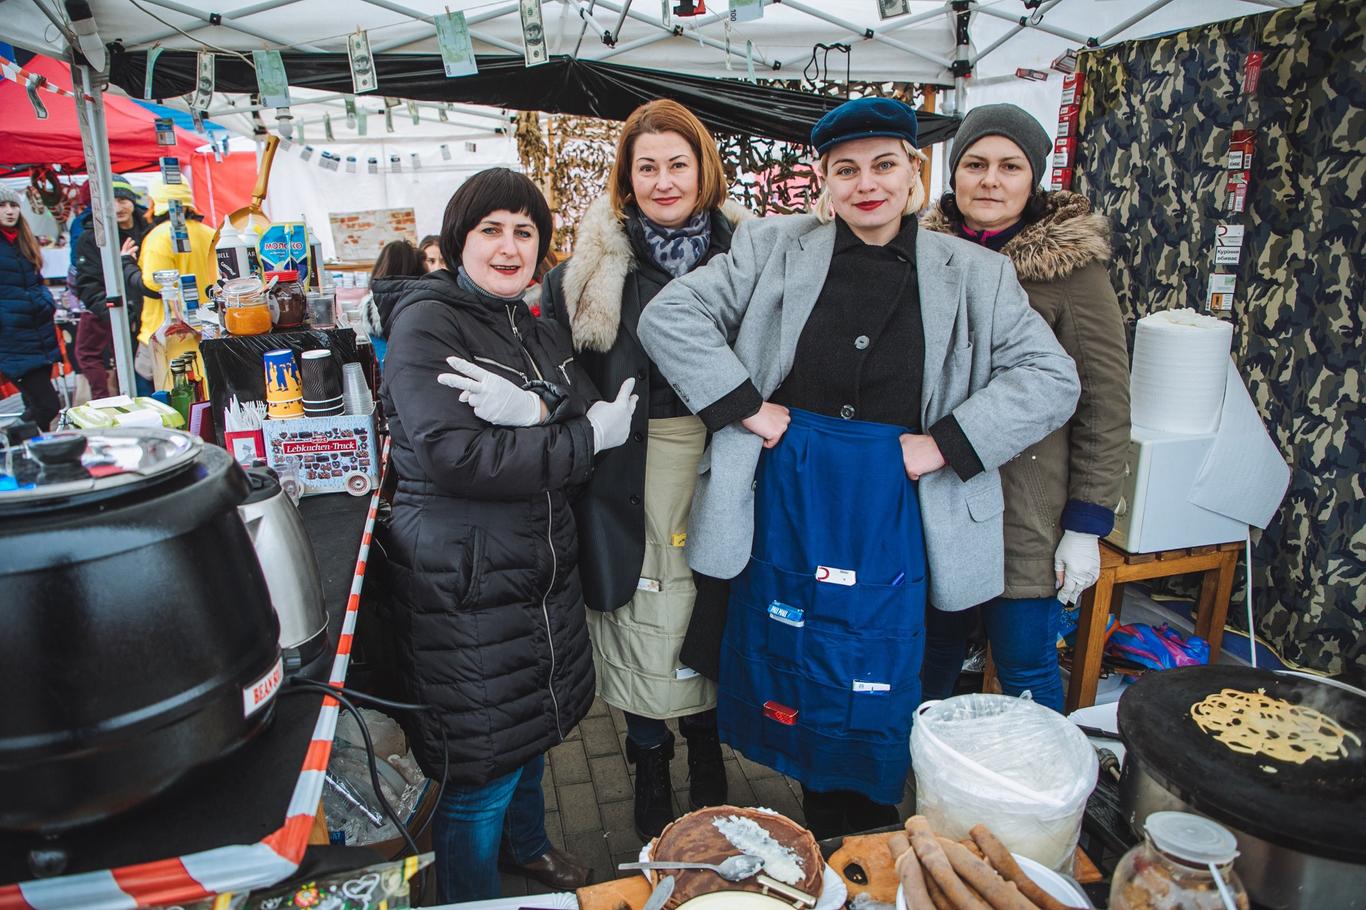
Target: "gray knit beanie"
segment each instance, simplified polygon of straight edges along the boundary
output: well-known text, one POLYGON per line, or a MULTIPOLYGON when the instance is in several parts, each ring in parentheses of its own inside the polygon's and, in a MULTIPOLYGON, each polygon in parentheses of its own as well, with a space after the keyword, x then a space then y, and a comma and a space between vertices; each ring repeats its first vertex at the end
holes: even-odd
POLYGON ((0 185, 0 203, 12 203, 16 205, 21 205, 21 197, 20 193, 9 187, 10 186, 0 185))
POLYGON ((1053 148, 1053 143, 1044 129, 1032 115, 1016 105, 1004 103, 975 107, 966 115, 953 138, 952 154, 949 171, 951 184, 961 158, 976 141, 988 135, 1001 135, 1015 143, 1026 157, 1032 170, 1032 183, 1038 184, 1042 179, 1048 157, 1053 148))

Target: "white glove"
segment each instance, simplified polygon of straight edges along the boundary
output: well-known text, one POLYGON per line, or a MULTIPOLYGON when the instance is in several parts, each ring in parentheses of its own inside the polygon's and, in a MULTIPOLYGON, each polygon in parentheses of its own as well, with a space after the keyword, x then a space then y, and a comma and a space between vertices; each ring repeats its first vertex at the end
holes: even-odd
POLYGON ((595 403, 589 408, 586 415, 592 425, 594 433, 594 452, 596 453, 619 446, 625 442, 629 434, 631 419, 638 397, 632 393, 636 380, 632 377, 624 381, 615 400, 611 401, 602 400, 595 403))
POLYGON ((457 357, 447 357, 447 362, 456 373, 442 373, 437 378, 438 382, 449 387, 461 389, 460 400, 471 405, 476 416, 491 424, 509 427, 523 427, 537 425, 543 421, 542 401, 536 393, 521 388, 512 382, 479 366, 457 357))
POLYGON ((1098 535, 1067 530, 1063 534, 1055 553, 1054 567, 1059 576, 1058 600, 1065 606, 1079 601, 1081 594, 1099 579, 1100 561, 1098 535))

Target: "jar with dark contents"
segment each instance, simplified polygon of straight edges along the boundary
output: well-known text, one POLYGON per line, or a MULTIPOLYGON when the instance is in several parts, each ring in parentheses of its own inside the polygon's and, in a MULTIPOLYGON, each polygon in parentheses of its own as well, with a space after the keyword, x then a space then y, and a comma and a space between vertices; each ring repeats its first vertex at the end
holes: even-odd
POLYGON ((279 270, 266 272, 265 277, 268 283, 275 278, 274 284, 269 291, 274 328, 278 329, 298 327, 304 323, 307 312, 307 296, 299 282, 298 270, 279 270))

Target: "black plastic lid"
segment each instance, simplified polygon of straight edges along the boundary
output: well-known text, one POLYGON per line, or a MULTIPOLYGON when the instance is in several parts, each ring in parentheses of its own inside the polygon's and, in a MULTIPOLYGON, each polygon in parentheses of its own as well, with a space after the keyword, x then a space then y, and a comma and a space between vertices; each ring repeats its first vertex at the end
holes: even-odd
POLYGON ((183 431, 146 427, 115 427, 95 430, 72 430, 45 434, 26 440, 22 447, 11 446, 0 458, 0 515, 78 506, 156 484, 190 467, 204 447, 201 439, 183 431))
POLYGON ((1147 774, 1198 812, 1238 830, 1275 844, 1316 856, 1361 864, 1366 856, 1366 698, 1326 684, 1247 667, 1203 666, 1148 672, 1119 700, 1118 731, 1129 753, 1125 761, 1137 760, 1147 774), (1249 692, 1264 690, 1266 696, 1316 708, 1362 740, 1346 739, 1347 756, 1331 761, 1313 758, 1302 764, 1236 752, 1201 729, 1190 716, 1190 707, 1225 688, 1249 692))
POLYGON ((277 474, 272 468, 265 466, 255 466, 244 469, 250 489, 248 496, 242 505, 250 505, 270 499, 280 494, 282 490, 277 474))

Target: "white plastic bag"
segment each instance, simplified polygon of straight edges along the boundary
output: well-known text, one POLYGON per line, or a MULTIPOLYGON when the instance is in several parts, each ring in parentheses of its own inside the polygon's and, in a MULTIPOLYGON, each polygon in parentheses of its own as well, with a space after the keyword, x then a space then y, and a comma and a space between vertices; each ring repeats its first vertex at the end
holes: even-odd
POLYGON ((1096 783, 1099 765, 1093 748, 1078 728, 1064 717, 1025 698, 972 694, 921 704, 909 739, 917 792, 917 812, 927 817, 938 834, 960 840, 975 824, 985 823, 1011 851, 1023 855, 1055 870, 1070 873, 1086 800, 1096 783))

